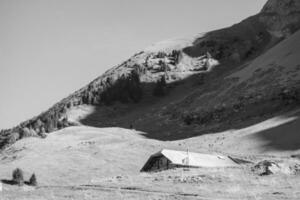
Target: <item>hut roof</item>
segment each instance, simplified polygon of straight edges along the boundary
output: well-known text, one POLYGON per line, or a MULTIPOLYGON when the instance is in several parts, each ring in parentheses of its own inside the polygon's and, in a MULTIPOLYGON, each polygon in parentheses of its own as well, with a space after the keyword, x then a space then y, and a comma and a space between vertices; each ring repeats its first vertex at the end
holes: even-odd
POLYGON ((181 151, 165 149, 163 149, 150 157, 148 161, 155 157, 163 155, 164 156, 173 164, 178 165, 184 166, 201 167, 218 167, 235 166, 238 164, 235 162, 227 156, 222 155, 210 154, 194 153, 196 152, 181 151))

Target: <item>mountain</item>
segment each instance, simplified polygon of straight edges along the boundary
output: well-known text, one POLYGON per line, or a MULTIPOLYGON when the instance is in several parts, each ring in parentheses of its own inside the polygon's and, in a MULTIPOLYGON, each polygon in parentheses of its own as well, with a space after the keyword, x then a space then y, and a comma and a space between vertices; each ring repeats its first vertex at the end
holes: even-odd
POLYGON ((155 44, 138 53, 119 65, 112 68, 86 86, 82 88, 56 104, 48 110, 33 118, 11 129, 0 131, 0 148, 4 149, 22 138, 37 136, 45 138, 50 133, 71 126, 85 125, 97 127, 107 127, 116 126, 126 128, 132 128, 145 132, 145 137, 162 140, 178 140, 208 133, 249 126, 277 115, 299 108, 300 97, 299 90, 299 52, 300 5, 298 0, 269 0, 260 12, 230 27, 198 35, 194 38, 169 40, 155 44))

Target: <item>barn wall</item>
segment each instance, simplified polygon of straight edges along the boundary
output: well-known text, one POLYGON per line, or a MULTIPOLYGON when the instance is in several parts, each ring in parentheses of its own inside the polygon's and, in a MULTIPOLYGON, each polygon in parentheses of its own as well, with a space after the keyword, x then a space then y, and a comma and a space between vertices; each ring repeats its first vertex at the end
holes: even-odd
POLYGON ((145 171, 157 171, 164 170, 172 168, 170 161, 165 157, 163 156, 158 156, 160 157, 156 157, 152 158, 151 163, 150 161, 149 165, 145 171))

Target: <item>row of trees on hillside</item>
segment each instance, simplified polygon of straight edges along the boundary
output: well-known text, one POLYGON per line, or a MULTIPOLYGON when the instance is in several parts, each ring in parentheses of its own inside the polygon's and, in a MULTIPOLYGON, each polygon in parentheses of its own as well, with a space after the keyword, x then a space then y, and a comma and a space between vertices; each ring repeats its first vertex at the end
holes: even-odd
POLYGON ((18 168, 17 168, 13 171, 12 176, 12 180, 8 182, 10 182, 12 184, 16 184, 20 186, 23 186, 24 184, 25 183, 31 186, 37 186, 37 179, 35 174, 33 173, 30 178, 28 182, 27 183, 24 179, 24 173, 22 169, 18 168))
POLYGON ((179 60, 180 52, 179 50, 173 50, 172 52, 168 54, 169 53, 163 52, 158 52, 155 56, 154 54, 153 58, 163 58, 168 57, 171 61, 170 65, 171 64, 174 65, 178 64, 179 60))
POLYGON ((140 101, 142 97, 143 93, 143 92, 139 76, 137 72, 133 70, 130 74, 126 76, 126 75, 123 74, 118 80, 116 80, 114 84, 112 84, 105 90, 100 94, 100 98, 102 102, 106 105, 110 105, 111 104, 115 101, 119 101, 123 103, 134 102, 136 103, 140 101))
MULTIPOLYGON (((138 72, 134 70, 127 75, 123 75, 113 82, 111 78, 109 77, 96 84, 92 83, 84 90, 80 93, 77 93, 76 96, 70 97, 55 105, 49 110, 30 120, 24 122, 12 129, 1 131, 0 138, 0 149, 12 144, 18 140, 27 137, 31 137, 38 136, 43 138, 47 136, 48 133, 70 126, 75 125, 68 121, 66 116, 67 110, 74 106, 83 104, 96 105, 104 104, 105 105, 111 105, 113 102, 118 101, 125 103, 132 102, 137 103, 142 99, 143 93, 142 83, 141 83, 138 72)), ((163 96, 166 92, 166 83, 165 76, 162 76, 160 80, 158 80, 151 93, 155 96, 163 96)))
POLYGON ((107 78, 105 82, 106 83, 102 82, 98 85, 91 84, 81 93, 76 94, 76 96, 72 97, 57 104, 47 111, 32 119, 24 122, 17 126, 11 129, 6 130, 2 130, 0 136, 0 149, 4 148, 12 144, 18 140, 27 137, 32 137, 37 136, 42 137, 46 137, 48 133, 73 125, 68 120, 66 117, 67 110, 73 106, 84 104, 91 104, 93 105, 103 103, 108 105, 115 101, 128 102, 130 101, 137 102, 142 98, 142 89, 139 77, 139 75, 134 71, 127 76, 123 75, 120 79, 113 83, 111 79, 107 78))

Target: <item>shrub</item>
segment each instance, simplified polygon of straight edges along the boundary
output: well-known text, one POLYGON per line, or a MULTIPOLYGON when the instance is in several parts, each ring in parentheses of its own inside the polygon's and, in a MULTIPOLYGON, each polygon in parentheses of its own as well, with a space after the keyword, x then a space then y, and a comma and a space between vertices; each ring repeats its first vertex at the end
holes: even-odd
POLYGON ((57 119, 53 119, 55 118, 50 116, 46 119, 45 126, 45 131, 48 133, 55 131, 57 127, 57 119))
POLYGON ((195 114, 187 113, 189 114, 184 114, 183 116, 183 120, 186 125, 191 125, 195 120, 197 116, 195 114))
POLYGON ((38 119, 34 122, 33 123, 33 129, 37 130, 38 129, 43 125, 43 122, 39 119, 38 119))
POLYGON ((37 186, 37 182, 35 174, 33 173, 29 180, 29 185, 33 186, 37 186))
POLYGON ((172 64, 175 64, 173 65, 178 64, 179 60, 180 51, 176 50, 173 50, 171 54, 170 55, 170 56, 173 60, 172 64))
POLYGON ((21 130, 21 137, 23 138, 37 136, 37 134, 35 130, 30 127, 28 127, 30 128, 26 127, 22 129, 21 130))
POLYGON ((158 81, 157 82, 154 88, 153 93, 154 96, 164 96, 166 91, 165 92, 166 88, 166 83, 165 76, 162 76, 160 80, 158 81))
POLYGON ((132 71, 130 76, 129 83, 127 87, 127 91, 128 89, 130 99, 134 101, 132 102, 138 103, 141 99, 143 95, 143 93, 139 76, 137 72, 136 71, 132 71))
POLYGON ((204 81, 205 79, 203 74, 200 74, 198 79, 197 82, 198 85, 203 85, 204 83, 204 81))
POLYGON ((19 168, 17 168, 13 171, 12 175, 13 181, 20 186, 22 186, 24 183, 23 171, 19 168))
POLYGON ((11 141, 13 141, 13 143, 20 139, 20 134, 17 132, 13 132, 15 133, 12 133, 10 137, 11 137, 11 141))
POLYGON ((30 133, 31 135, 29 128, 26 127, 22 129, 21 132, 21 136, 22 138, 29 137, 30 137, 30 133))

